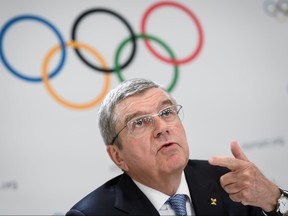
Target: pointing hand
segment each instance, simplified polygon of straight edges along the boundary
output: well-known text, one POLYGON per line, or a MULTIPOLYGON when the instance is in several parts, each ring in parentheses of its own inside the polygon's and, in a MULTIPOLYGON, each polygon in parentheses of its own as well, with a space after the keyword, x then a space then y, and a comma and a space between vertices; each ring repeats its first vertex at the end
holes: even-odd
POLYGON ((232 141, 231 146, 231 151, 234 157, 226 157, 216 156, 209 159, 209 163, 216 166, 227 167, 231 171, 220 177, 220 181, 221 185, 226 192, 228 193, 230 198, 235 202, 240 202, 244 205, 250 205, 257 206, 261 208, 267 212, 271 211, 276 210, 277 201, 280 196, 280 192, 277 186, 266 178, 254 164, 250 162, 244 153, 239 146, 237 141, 232 141))

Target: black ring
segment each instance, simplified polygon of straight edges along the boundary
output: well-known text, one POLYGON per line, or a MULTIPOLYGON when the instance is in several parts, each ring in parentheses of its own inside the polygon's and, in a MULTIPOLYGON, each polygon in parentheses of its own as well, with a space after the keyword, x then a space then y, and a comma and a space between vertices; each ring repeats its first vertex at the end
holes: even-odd
MULTIPOLYGON (((76 29, 78 25, 82 19, 83 18, 88 15, 95 12, 102 12, 110 14, 120 19, 125 25, 128 29, 131 35, 133 42, 133 46, 131 54, 128 59, 124 64, 120 66, 121 69, 125 68, 132 60, 135 54, 136 50, 136 43, 135 34, 132 29, 131 27, 125 19, 121 16, 113 11, 106 9, 102 8, 98 8, 96 9, 92 9, 85 12, 80 15, 76 20, 73 26, 72 31, 72 40, 75 41, 76 41, 76 29)), ((81 60, 90 67, 96 70, 103 72, 114 72, 115 70, 115 68, 108 68, 104 69, 94 65, 89 62, 83 57, 78 49, 78 48, 75 47, 74 49, 81 60)))

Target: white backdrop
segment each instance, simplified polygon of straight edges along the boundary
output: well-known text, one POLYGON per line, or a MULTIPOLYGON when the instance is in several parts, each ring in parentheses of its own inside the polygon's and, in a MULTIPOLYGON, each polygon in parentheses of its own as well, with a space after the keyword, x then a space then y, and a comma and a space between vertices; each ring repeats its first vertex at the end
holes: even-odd
MULTIPOLYGON (((109 159, 97 127, 97 113, 98 105, 82 110, 73 109, 58 102, 48 91, 43 82, 33 82, 22 77, 35 77, 41 79, 43 62, 52 47, 59 44, 59 39, 51 27, 41 22, 46 19, 59 32, 65 43, 71 40, 71 32, 76 19, 87 10, 100 8, 114 11, 126 20, 136 34, 141 34, 141 22, 146 11, 159 1, 150 0, 142 1, 129 0, 99 1, 76 1, 0 0, 1 61, 0 67, 0 214, 42 214, 50 215, 63 214, 82 197, 120 172, 109 159), (22 18, 8 25, 9 21, 23 15, 42 17, 42 21, 35 21, 22 18), (5 59, 21 76, 15 76, 5 64, 5 59)), ((182 1, 175 2, 192 12, 199 21, 203 32, 203 44, 198 55, 192 60, 179 66, 179 77, 171 93, 184 108, 185 118, 183 122, 187 130, 191 158, 206 159, 214 155, 230 155, 230 140, 237 139, 251 161, 258 165, 265 175, 282 187, 288 189, 288 176, 287 172, 288 158, 288 74, 287 70, 288 44, 288 24, 287 1, 274 0, 240 1, 221 0, 182 1)), ((200 37, 194 20, 178 7, 164 5, 156 8, 150 13, 146 23, 147 33, 156 36, 167 44, 179 60, 191 55, 199 44, 200 37)), ((55 92, 65 100, 78 104, 86 103, 99 97, 104 85, 104 74, 87 66, 75 53, 72 47, 66 47, 67 54, 64 65, 54 77, 48 80, 55 92)), ((123 40, 130 36, 129 31, 118 18, 108 13, 94 13, 82 19, 77 28, 77 40, 88 45, 101 54, 110 68, 114 67, 115 52, 123 40)), ((125 79, 137 77, 149 78, 168 86, 173 80, 174 66, 158 59, 147 49, 142 40, 138 38, 136 53, 129 66, 121 71, 125 79)), ((56 68, 63 52, 57 51, 49 63, 49 73, 56 68)), ((132 46, 130 42, 121 55, 120 64, 130 55, 132 46)), ((120 83, 115 73, 110 73, 111 88, 120 83)), ((162 55, 167 56, 167 51, 154 42, 152 46, 162 55)), ((99 61, 85 53, 84 57, 100 67, 99 61)))

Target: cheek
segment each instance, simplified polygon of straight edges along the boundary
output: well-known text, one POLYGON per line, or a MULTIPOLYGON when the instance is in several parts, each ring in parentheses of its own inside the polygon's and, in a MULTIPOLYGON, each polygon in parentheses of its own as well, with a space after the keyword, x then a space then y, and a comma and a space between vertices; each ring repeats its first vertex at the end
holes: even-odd
POLYGON ((132 150, 124 151, 126 152, 123 158, 125 162, 125 163, 130 171, 133 170, 142 170, 144 166, 145 167, 151 167, 151 164, 154 164, 155 162, 153 158, 154 158, 149 151, 150 150, 140 148, 136 148, 132 150))
POLYGON ((144 158, 144 161, 150 153, 151 155, 151 144, 149 138, 150 137, 143 137, 139 138, 127 137, 126 141, 125 139, 125 144, 123 145, 123 149, 125 153, 125 157, 131 161, 133 160, 134 161, 140 160, 144 158))
POLYGON ((187 140, 186 136, 186 132, 182 124, 183 123, 178 123, 180 124, 177 124, 173 127, 174 135, 178 136, 180 139, 184 141, 185 139, 185 141, 187 140))
POLYGON ((187 139, 185 130, 182 124, 178 125, 180 126, 177 126, 175 130, 176 130, 175 134, 177 135, 175 136, 178 136, 180 144, 181 146, 182 144, 182 146, 188 154, 189 156, 189 148, 187 139))

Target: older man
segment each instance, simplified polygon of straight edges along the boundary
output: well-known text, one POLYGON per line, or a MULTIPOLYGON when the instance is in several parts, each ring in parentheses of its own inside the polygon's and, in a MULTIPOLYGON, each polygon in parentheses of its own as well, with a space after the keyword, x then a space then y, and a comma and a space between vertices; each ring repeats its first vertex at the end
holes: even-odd
POLYGON ((189 160, 189 149, 185 131, 181 121, 182 113, 182 106, 178 104, 166 90, 156 83, 146 79, 133 79, 122 83, 108 94, 101 104, 99 111, 99 127, 109 155, 112 160, 124 173, 107 182, 89 194, 72 207, 66 216, 77 215, 266 215, 281 215, 286 212, 285 205, 286 193, 262 175, 255 165, 249 161, 241 150, 236 141, 232 141, 231 148, 234 157, 212 157, 209 161, 189 160), (280 213, 277 203, 281 197, 282 204, 280 213))

